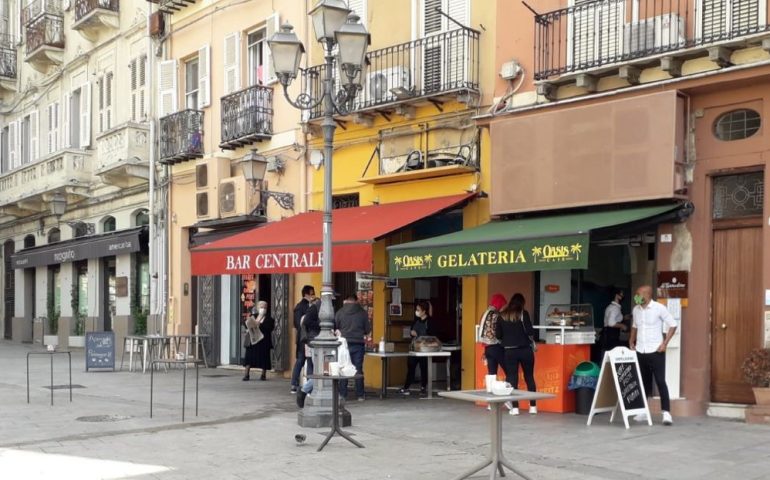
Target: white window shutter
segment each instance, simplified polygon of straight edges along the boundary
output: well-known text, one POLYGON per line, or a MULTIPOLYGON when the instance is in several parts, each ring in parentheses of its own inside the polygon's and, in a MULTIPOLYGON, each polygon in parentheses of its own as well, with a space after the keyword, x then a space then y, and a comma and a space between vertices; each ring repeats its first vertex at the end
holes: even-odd
POLYGON ((210 64, 210 46, 206 44, 198 50, 198 110, 209 106, 211 102, 210 64))
POLYGON ((353 11, 356 15, 360 17, 360 23, 365 26, 367 25, 367 0, 348 0, 348 8, 353 11))
POLYGON ((80 148, 84 148, 90 146, 91 112, 91 87, 89 82, 85 82, 80 90, 80 148))
POLYGON ((434 10, 436 7, 443 8, 443 4, 442 0, 423 0, 422 29, 422 35, 425 36, 440 32, 442 28, 444 17, 434 10))
POLYGON ((56 149, 57 120, 58 112, 57 105, 55 102, 48 105, 47 114, 47 154, 52 154, 56 149))
MULTIPOLYGON (((456 21, 463 25, 468 26, 470 19, 469 11, 470 7, 468 0, 446 0, 447 4, 445 12, 456 21)), ((445 30, 449 31, 459 29, 458 25, 445 17, 443 18, 447 24, 445 30)))
POLYGON ((29 163, 35 162, 38 158, 39 154, 39 116, 38 111, 32 111, 29 116, 29 139, 30 143, 29 150, 30 148, 29 163))
POLYGON ((98 130, 100 133, 106 131, 105 124, 105 96, 106 80, 106 76, 102 76, 98 81, 98 93, 97 97, 98 105, 98 115, 99 119, 98 126, 98 130))
POLYGON ((158 116, 163 117, 177 111, 177 60, 170 60, 159 62, 158 67, 159 76, 158 89, 159 94, 158 103, 158 116))
POLYGON ((9 123, 9 136, 8 141, 9 161, 8 163, 11 170, 17 168, 17 157, 18 159, 17 150, 17 144, 18 140, 17 133, 17 122, 14 121, 9 123))
POLYGON ((65 94, 62 98, 61 103, 61 141, 60 143, 62 148, 67 148, 71 147, 70 129, 71 111, 71 98, 69 94, 65 94))
POLYGON ((138 107, 139 116, 136 121, 146 120, 146 105, 145 101, 146 91, 146 76, 147 56, 143 55, 138 58, 138 75, 139 99, 138 107))
POLYGON ((113 104, 113 72, 109 71, 105 76, 105 111, 106 123, 105 130, 111 129, 113 124, 113 114, 112 110, 113 104))
MULTIPOLYGON (((264 52, 264 62, 263 71, 265 72, 264 77, 265 84, 269 85, 278 81, 274 68, 272 56, 272 53, 266 41, 265 43, 264 52)), ((266 23, 266 38, 267 40, 271 39, 274 34, 278 32, 280 27, 279 14, 276 12, 267 18, 266 23)))
POLYGON ((225 95, 236 91, 241 88, 240 75, 240 32, 236 31, 224 37, 224 68, 225 86, 224 91, 225 95))

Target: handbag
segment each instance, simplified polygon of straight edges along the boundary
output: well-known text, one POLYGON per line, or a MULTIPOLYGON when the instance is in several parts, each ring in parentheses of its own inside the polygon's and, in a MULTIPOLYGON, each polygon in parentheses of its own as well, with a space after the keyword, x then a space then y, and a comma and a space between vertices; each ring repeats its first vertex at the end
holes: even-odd
POLYGON ((531 348, 533 353, 537 353, 537 344, 532 336, 527 333, 527 329, 524 325, 525 318, 522 314, 521 324, 522 328, 527 336, 529 340, 530 344, 530 348, 531 348))

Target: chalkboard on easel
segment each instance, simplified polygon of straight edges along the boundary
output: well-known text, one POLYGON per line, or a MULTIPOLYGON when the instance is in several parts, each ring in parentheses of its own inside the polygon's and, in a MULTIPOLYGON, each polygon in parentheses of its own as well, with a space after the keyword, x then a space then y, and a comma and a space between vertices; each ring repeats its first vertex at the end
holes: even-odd
POLYGON ((86 332, 85 337, 85 350, 86 372, 90 369, 115 369, 115 339, 114 332, 86 332))
POLYGON ((652 424, 637 357, 635 352, 624 347, 618 347, 605 353, 597 386, 587 424, 591 425, 594 415, 598 413, 611 412, 610 422, 612 422, 619 411, 624 421, 625 427, 629 428, 628 417, 643 413, 647 413, 648 425, 652 424))

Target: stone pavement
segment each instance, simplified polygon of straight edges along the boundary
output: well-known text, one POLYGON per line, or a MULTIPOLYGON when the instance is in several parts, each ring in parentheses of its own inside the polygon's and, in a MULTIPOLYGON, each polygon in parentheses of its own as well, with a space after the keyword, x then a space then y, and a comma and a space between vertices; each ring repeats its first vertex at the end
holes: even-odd
MULTIPOLYGON (((396 398, 348 403, 355 424, 348 430, 367 447, 359 450, 336 436, 322 453, 314 452, 327 430, 300 429, 296 422, 296 407, 286 379, 242 382, 240 372, 222 369, 201 369, 200 416, 194 417, 194 370, 188 370, 187 422, 181 424, 181 370, 157 373, 154 418, 149 419, 149 374, 122 372, 84 372, 82 352, 73 354, 73 383, 84 387, 75 390, 72 404, 65 389, 55 391, 55 405, 50 407, 48 358, 32 357, 31 404, 26 404, 25 355, 33 346, 0 341, 0 479, 85 479, 108 478, 157 479, 448 479, 483 459, 488 449, 488 415, 484 409, 444 399, 431 401, 396 398), (308 435, 305 443, 297 446, 294 437, 298 432, 308 435)), ((770 428, 707 418, 676 419, 673 427, 633 425, 627 432, 620 424, 609 425, 607 416, 600 416, 592 427, 585 427, 585 416, 544 414, 505 418, 504 444, 508 457, 535 480, 589 480, 627 478, 660 479, 767 479, 770 468, 770 428)), ((55 358, 55 385, 66 384, 66 357, 55 358)), ((488 469, 473 478, 489 478, 488 469)))

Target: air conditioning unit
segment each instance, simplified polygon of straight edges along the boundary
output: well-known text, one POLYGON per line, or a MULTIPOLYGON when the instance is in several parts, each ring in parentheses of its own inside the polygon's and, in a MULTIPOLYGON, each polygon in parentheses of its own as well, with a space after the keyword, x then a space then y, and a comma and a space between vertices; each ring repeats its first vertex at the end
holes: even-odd
POLYGON ((218 196, 219 216, 223 218, 250 213, 248 200, 251 193, 251 188, 247 186, 244 178, 241 176, 227 178, 220 181, 218 189, 218 196))
POLYGON ((403 66, 388 68, 370 72, 367 76, 367 87, 370 100, 378 103, 392 101, 396 101, 396 95, 390 90, 398 88, 411 89, 410 72, 408 68, 403 66))
POLYGON ((196 194, 196 217, 208 217, 209 213, 209 203, 208 192, 200 192, 196 194))
POLYGON ((624 55, 633 55, 647 52, 653 53, 682 46, 686 43, 685 19, 676 13, 668 13, 624 25, 624 34, 623 51, 624 55))

